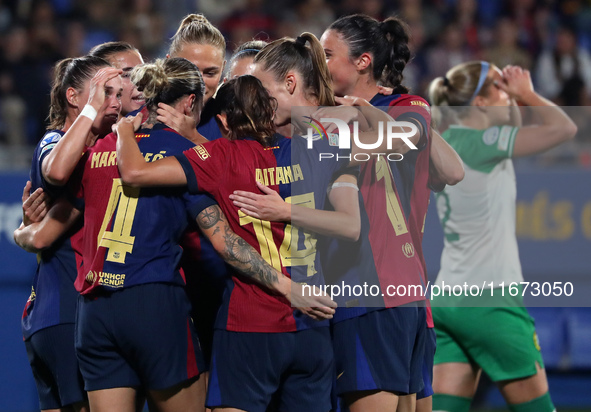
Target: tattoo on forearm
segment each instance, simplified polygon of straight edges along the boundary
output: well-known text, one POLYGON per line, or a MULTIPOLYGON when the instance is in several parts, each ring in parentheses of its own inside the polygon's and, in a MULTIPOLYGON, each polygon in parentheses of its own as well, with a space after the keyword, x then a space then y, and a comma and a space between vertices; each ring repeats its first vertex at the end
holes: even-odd
MULTIPOLYGON (((226 226, 224 236, 227 254, 234 263, 233 265, 244 274, 249 277, 256 279, 262 284, 266 286, 272 286, 278 279, 276 270, 271 267, 260 255, 258 252, 243 239, 233 232, 229 226, 226 226)), ((231 264, 232 262, 227 262, 231 264)))
POLYGON ((268 264, 255 249, 233 231, 230 227, 225 216, 219 207, 216 205, 203 210, 197 217, 197 223, 202 230, 208 230, 214 228, 210 238, 218 236, 222 236, 224 250, 220 252, 226 262, 246 276, 257 281, 264 286, 270 287, 278 281, 277 271, 268 264))
POLYGON ((209 229, 215 226, 220 221, 221 209, 217 206, 210 206, 201 212, 197 217, 199 226, 203 229, 209 229))

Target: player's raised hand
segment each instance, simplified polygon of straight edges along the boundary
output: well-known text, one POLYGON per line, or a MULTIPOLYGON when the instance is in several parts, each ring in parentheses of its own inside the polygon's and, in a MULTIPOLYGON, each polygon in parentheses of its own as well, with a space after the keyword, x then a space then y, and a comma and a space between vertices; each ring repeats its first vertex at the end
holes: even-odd
POLYGON ((122 70, 111 67, 107 67, 99 70, 97 72, 90 82, 90 91, 87 104, 91 104, 98 113, 102 108, 102 107, 105 102, 105 98, 106 90, 105 92, 106 83, 118 76, 122 74, 122 70))
POLYGON ((49 208, 49 200, 42 188, 39 188, 30 195, 31 186, 31 182, 28 180, 23 190, 22 200, 23 220, 24 226, 39 222, 45 217, 49 208))
POLYGON ((250 216, 260 219, 270 221, 276 221, 291 222, 291 209, 290 204, 285 202, 277 192, 261 183, 257 182, 257 186, 263 194, 259 194, 251 192, 238 190, 233 192, 229 197, 233 202, 235 206, 239 207, 241 211, 250 216))
POLYGON ((129 116, 121 118, 118 122, 112 125, 112 131, 119 136, 121 132, 129 132, 133 133, 139 129, 142 123, 143 116, 141 111, 134 116, 129 116))
POLYGON ((522 101, 525 96, 534 92, 531 76, 529 71, 525 70, 518 66, 506 66, 502 71, 503 77, 503 81, 496 81, 495 85, 499 88, 507 93, 510 97, 519 101, 522 101))
POLYGON ((207 140, 197 132, 196 127, 197 125, 194 116, 188 116, 178 111, 169 105, 159 102, 157 112, 157 120, 173 129, 184 137, 190 140, 195 144, 199 144, 207 142, 207 140))

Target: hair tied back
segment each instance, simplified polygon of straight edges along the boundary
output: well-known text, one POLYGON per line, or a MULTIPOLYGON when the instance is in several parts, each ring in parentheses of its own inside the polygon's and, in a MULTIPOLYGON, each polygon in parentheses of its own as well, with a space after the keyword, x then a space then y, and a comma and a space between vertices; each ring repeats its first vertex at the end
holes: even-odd
POLYGON ((305 46, 307 40, 303 37, 302 36, 298 36, 295 41, 295 44, 301 46, 305 46))

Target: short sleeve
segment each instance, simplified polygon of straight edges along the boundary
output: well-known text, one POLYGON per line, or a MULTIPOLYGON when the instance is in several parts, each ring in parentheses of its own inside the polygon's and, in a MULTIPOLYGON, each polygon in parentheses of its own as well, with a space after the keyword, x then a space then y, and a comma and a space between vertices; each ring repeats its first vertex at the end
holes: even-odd
POLYGON ((466 165, 473 169, 486 173, 490 173, 497 164, 503 160, 512 157, 515 140, 519 128, 506 125, 492 127, 485 130, 479 130, 456 128, 451 128, 444 133, 444 137, 460 156, 466 165))
POLYGON ((210 195, 202 194, 191 194, 187 192, 183 195, 185 202, 186 206, 189 217, 192 221, 195 221, 198 215, 204 210, 212 206, 217 205, 217 202, 210 195))
POLYGON ((175 156, 181 165, 186 175, 189 192, 193 194, 206 192, 210 193, 215 192, 215 188, 223 185, 223 177, 226 176, 225 168, 230 167, 226 162, 226 157, 224 149, 225 143, 230 143, 223 139, 218 140, 195 146, 185 151, 181 154, 175 156))
POLYGON ((408 121, 418 125, 420 124, 422 128, 422 134, 417 146, 420 150, 427 146, 427 143, 429 139, 429 129, 431 122, 431 112, 430 107, 426 100, 418 96, 409 95, 402 98, 392 101, 392 105, 388 110, 388 114, 397 121, 408 121))

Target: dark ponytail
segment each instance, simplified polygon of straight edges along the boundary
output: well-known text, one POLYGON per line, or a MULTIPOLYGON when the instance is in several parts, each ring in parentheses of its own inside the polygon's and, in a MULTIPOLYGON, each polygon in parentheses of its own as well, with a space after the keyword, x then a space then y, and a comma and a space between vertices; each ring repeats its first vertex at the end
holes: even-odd
POLYGON ((263 147, 270 147, 273 142, 273 136, 275 132, 274 115, 277 108, 277 101, 271 96, 258 79, 250 75, 243 75, 230 80, 222 85, 219 89, 214 100, 219 113, 226 114, 231 140, 249 137, 256 139, 263 147))
POLYGON ((327 30, 333 30, 340 34, 349 48, 349 56, 355 60, 364 53, 369 53, 373 56, 372 69, 373 79, 381 85, 393 88, 393 93, 408 93, 408 89, 401 84, 403 79, 403 71, 410 58, 410 50, 408 44, 410 36, 410 32, 407 24, 397 17, 391 17, 380 23, 373 18, 362 14, 356 14, 340 18, 333 23, 327 30))
POLYGON ((407 93, 408 89, 401 85, 403 78, 403 71, 410 58, 410 50, 408 44, 410 38, 408 25, 398 18, 393 17, 387 19, 380 24, 380 28, 385 35, 390 47, 388 49, 390 54, 386 62, 386 64, 382 73, 381 82, 384 86, 393 87, 395 93, 407 93))

